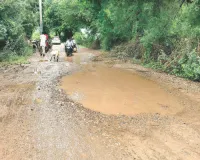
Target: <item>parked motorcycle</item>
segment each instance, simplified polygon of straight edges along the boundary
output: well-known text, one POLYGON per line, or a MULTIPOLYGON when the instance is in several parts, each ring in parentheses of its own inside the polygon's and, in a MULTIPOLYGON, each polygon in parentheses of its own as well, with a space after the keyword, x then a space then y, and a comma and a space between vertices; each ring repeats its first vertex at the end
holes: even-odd
POLYGON ((31 41, 33 49, 33 53, 37 53, 35 52, 40 51, 40 42, 37 40, 33 40, 31 41))

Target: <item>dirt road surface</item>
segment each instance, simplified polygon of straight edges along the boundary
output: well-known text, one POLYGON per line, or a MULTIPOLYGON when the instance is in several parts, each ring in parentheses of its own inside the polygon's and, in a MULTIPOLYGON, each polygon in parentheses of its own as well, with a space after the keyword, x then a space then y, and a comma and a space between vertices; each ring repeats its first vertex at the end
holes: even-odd
MULTIPOLYGON (((162 73, 158 73, 140 66, 129 63, 125 63, 115 60, 97 58, 96 62, 90 62, 94 57, 99 55, 99 52, 83 48, 72 58, 66 58, 64 52, 62 44, 61 46, 62 52, 60 56, 59 62, 49 62, 49 54, 44 59, 35 54, 30 60, 29 64, 6 66, 0 66, 0 160, 80 160, 84 159, 91 160, 173 160, 200 160, 200 84, 162 73), (101 112, 101 110, 92 110, 92 106, 87 107, 76 101, 62 89, 62 76, 69 77, 80 73, 88 65, 93 66, 87 70, 86 75, 90 74, 90 70, 95 75, 99 65, 104 65, 104 67, 113 68, 138 75, 160 87, 165 94, 177 99, 178 103, 181 107, 174 112, 167 112, 175 107, 169 106, 159 105, 162 107, 151 112, 135 112, 131 110, 132 115, 126 115, 107 112, 101 112)), ((120 104, 120 99, 114 99, 120 104)), ((145 98, 141 101, 148 103, 145 98)), ((106 84, 110 84, 104 79, 106 84)), ((121 84, 120 79, 117 84, 121 84)), ((88 85, 85 80, 84 84, 88 85)))

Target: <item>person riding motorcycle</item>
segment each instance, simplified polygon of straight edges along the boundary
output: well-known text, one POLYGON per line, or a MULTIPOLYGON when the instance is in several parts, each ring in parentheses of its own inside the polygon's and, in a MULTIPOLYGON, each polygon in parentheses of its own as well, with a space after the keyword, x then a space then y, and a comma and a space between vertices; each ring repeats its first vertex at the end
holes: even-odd
POLYGON ((72 38, 71 38, 67 40, 65 44, 65 50, 67 54, 67 56, 72 56, 73 48, 73 43, 72 38))

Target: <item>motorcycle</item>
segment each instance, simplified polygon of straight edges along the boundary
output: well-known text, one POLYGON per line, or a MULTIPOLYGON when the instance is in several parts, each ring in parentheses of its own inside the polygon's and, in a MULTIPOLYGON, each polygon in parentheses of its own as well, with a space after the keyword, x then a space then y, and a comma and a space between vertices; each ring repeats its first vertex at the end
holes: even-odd
POLYGON ((73 47, 68 48, 65 44, 65 52, 67 56, 72 56, 73 51, 73 47))
POLYGON ((40 51, 40 42, 37 40, 33 40, 31 41, 33 49, 33 53, 37 53, 35 52, 40 51))
POLYGON ((74 45, 73 48, 73 52, 76 53, 77 51, 77 45, 74 45))

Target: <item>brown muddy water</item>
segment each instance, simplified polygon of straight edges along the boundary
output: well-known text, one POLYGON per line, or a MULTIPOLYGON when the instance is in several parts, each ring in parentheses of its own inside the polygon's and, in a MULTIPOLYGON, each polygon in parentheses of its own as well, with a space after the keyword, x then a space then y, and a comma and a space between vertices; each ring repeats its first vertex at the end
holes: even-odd
POLYGON ((98 65, 91 65, 93 66, 86 65, 84 69, 77 73, 63 77, 61 81, 61 88, 65 90, 68 96, 73 100, 81 103, 85 107, 92 110, 101 112, 105 114, 112 114, 133 115, 143 113, 157 113, 165 115, 166 114, 175 114, 181 111, 183 108, 178 99, 166 91, 162 88, 156 83, 132 72, 125 70, 98 65))

